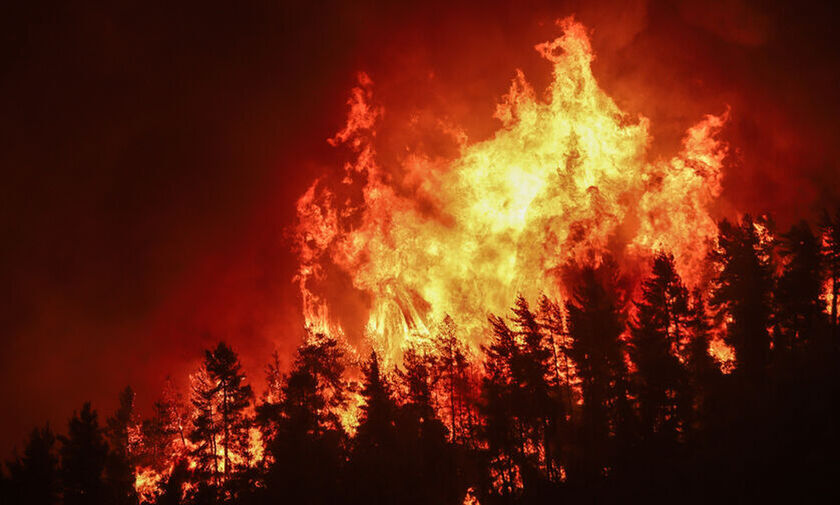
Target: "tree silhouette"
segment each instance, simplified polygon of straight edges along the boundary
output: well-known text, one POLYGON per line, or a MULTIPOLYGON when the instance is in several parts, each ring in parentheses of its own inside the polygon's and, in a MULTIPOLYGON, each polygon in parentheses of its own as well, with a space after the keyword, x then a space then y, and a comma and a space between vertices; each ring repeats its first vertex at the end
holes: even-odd
POLYGON ((614 273, 608 265, 599 270, 589 267, 582 268, 571 300, 566 303, 570 341, 569 354, 575 364, 580 382, 583 403, 577 436, 579 443, 575 461, 570 462, 570 474, 588 485, 593 485, 612 470, 617 460, 617 452, 620 445, 626 442, 627 436, 625 432, 633 427, 627 394, 628 386, 628 373, 624 357, 624 347, 620 339, 624 326, 612 289, 614 273))
MULTIPOLYGON (((258 417, 271 462, 266 475, 266 481, 271 499, 280 499, 295 503, 327 504, 341 501, 340 487, 345 453, 346 434, 339 418, 340 411, 347 407, 349 386, 345 377, 344 352, 336 340, 322 335, 309 335, 307 341, 298 348, 292 370, 281 381, 273 399, 268 399, 260 405, 258 417)), ((269 375, 277 373, 277 364, 269 368, 269 375)))
POLYGON ((565 311, 562 305, 544 295, 540 299, 540 305, 538 316, 541 325, 546 335, 547 344, 551 352, 551 357, 553 368, 553 384, 564 403, 563 413, 567 417, 571 415, 574 401, 572 387, 572 381, 574 373, 573 364, 570 360, 568 352, 570 347, 568 332, 566 326, 566 320, 565 311))
POLYGON ((711 418, 710 404, 720 384, 721 374, 720 366, 716 363, 710 352, 711 332, 712 328, 702 291, 697 289, 692 293, 688 322, 690 336, 684 352, 685 356, 685 365, 688 378, 690 408, 689 413, 690 417, 685 424, 690 433, 699 431, 703 422, 711 418))
POLYGON ((48 425, 42 428, 36 428, 31 432, 22 456, 16 458, 8 464, 10 476, 5 493, 0 495, 8 497, 6 503, 16 503, 38 505, 52 505, 58 503, 60 487, 58 461, 55 449, 55 437, 48 425))
POLYGON ((374 352, 361 364, 342 340, 308 332, 286 371, 277 353, 267 368, 266 388, 251 420, 253 395, 235 353, 223 343, 205 353, 203 366, 192 377, 189 406, 170 381, 148 417, 139 424, 130 387, 121 392, 119 406, 102 429, 89 402, 70 419, 66 436, 55 437, 48 427, 33 430, 22 453, 7 463, 9 478, 0 472, 0 503, 68 504, 135 504, 134 471, 145 498, 158 505, 252 505, 264 503, 329 504, 526 504, 631 501, 636 502, 778 501, 837 500, 836 476, 840 449, 840 349, 830 335, 833 290, 840 274, 840 236, 831 238, 840 220, 825 219, 820 238, 802 221, 775 240, 770 221, 745 217, 737 224, 721 221, 716 250, 708 257, 707 276, 688 290, 679 277, 674 257, 664 251, 653 256, 648 278, 619 277, 616 263, 607 258, 595 265, 566 267, 562 279, 567 298, 561 303, 542 296, 536 309, 519 295, 506 316, 488 315, 488 333, 480 356, 473 356, 452 318, 446 317, 428 339, 419 334, 401 356, 388 355, 387 368, 374 352), (735 368, 718 363, 721 338, 735 350, 735 368), (265 450, 250 454, 257 427, 265 450))
POLYGON ((361 394, 364 401, 360 411, 359 422, 350 459, 351 470, 350 481, 354 487, 356 503, 398 503, 403 497, 400 492, 400 463, 402 457, 397 444, 396 422, 397 408, 389 382, 380 369, 380 362, 377 354, 373 351, 363 368, 364 376, 363 388, 361 394))
POLYGON ((553 480, 558 478, 555 467, 559 456, 556 452, 559 429, 565 418, 562 399, 556 384, 552 384, 551 380, 556 380, 555 351, 546 335, 544 326, 537 321, 537 317, 531 310, 527 302, 522 296, 517 296, 513 310, 521 352, 516 356, 521 359, 514 362, 514 373, 517 377, 518 388, 516 404, 519 410, 517 414, 526 430, 528 439, 528 445, 536 450, 535 459, 543 461, 530 464, 532 468, 540 468, 541 475, 532 477, 553 480))
POLYGON ((189 474, 187 467, 187 462, 184 460, 178 460, 175 463, 169 476, 162 484, 161 493, 155 503, 157 505, 180 505, 182 502, 183 488, 185 483, 187 483, 189 474))
POLYGON ((823 285, 820 242, 807 223, 803 221, 795 225, 782 236, 780 254, 784 261, 784 269, 779 279, 775 296, 777 307, 779 330, 774 341, 774 352, 787 354, 795 350, 800 350, 805 344, 804 339, 818 337, 823 331, 823 318, 825 302, 822 298, 823 285))
POLYGON ((711 306, 716 310, 726 326, 725 341, 735 349, 737 360, 737 372, 754 385, 763 379, 769 359, 770 341, 768 330, 770 326, 773 282, 771 261, 773 244, 760 236, 769 224, 764 221, 755 221, 747 214, 738 225, 725 220, 719 224, 718 247, 712 254, 712 261, 718 273, 714 280, 711 306))
POLYGON ((840 208, 839 208, 833 215, 827 212, 824 213, 822 225, 823 229, 823 242, 824 244, 823 253, 825 261, 824 265, 828 282, 829 294, 828 292, 830 307, 829 311, 830 319, 830 323, 834 331, 835 341, 839 335, 840 321, 838 318, 838 307, 840 307, 840 208))
POLYGON ((250 385, 245 384, 245 377, 235 352, 222 341, 214 350, 205 352, 205 360, 203 366, 197 375, 193 390, 193 404, 198 413, 193 421, 194 429, 190 437, 197 446, 194 453, 203 472, 211 472, 218 483, 221 476, 221 484, 229 485, 231 474, 237 469, 233 467, 247 464, 249 457, 249 442, 251 421, 246 410, 250 405, 253 395, 250 385), (239 461, 233 461, 234 455, 239 461))
POLYGON ((204 479, 212 478, 214 484, 219 484, 219 458, 218 441, 221 431, 218 419, 217 399, 215 393, 215 386, 205 367, 201 367, 191 378, 192 382, 192 389, 191 402, 195 411, 192 430, 188 437, 194 446, 191 450, 191 456, 196 464, 196 472, 199 478, 204 479))
POLYGON ((398 438, 397 443, 401 456, 399 460, 401 502, 418 504, 458 504, 464 492, 455 464, 455 452, 447 442, 447 429, 439 418, 432 400, 434 361, 431 356, 414 348, 410 348, 403 354, 403 369, 397 372, 404 389, 404 403, 398 408, 395 425, 398 438), (431 487, 428 482, 436 482, 431 487))
POLYGON ((277 436, 276 427, 281 415, 281 411, 283 395, 284 380, 279 353, 275 350, 272 355, 272 360, 266 367, 266 390, 262 396, 260 403, 256 406, 255 424, 261 431, 262 438, 265 442, 269 442, 277 436))
POLYGON ((119 407, 112 417, 107 420, 106 434, 110 446, 105 471, 109 500, 116 505, 127 505, 139 502, 134 486, 134 473, 138 428, 134 413, 134 392, 130 387, 126 387, 120 394, 119 401, 119 407))
POLYGON ((68 435, 59 437, 62 444, 60 450, 61 464, 60 471, 63 489, 63 504, 68 505, 90 505, 103 503, 105 499, 105 485, 103 476, 108 455, 108 447, 98 423, 97 415, 88 401, 77 415, 75 412, 68 425, 68 435))
POLYGON ((474 414, 471 407, 472 401, 470 394, 472 386, 470 382, 471 370, 467 348, 458 335, 457 323, 447 314, 438 327, 433 339, 434 352, 436 357, 432 364, 435 369, 435 375, 441 377, 440 386, 436 389, 441 391, 442 401, 449 418, 449 432, 450 442, 457 442, 463 445, 472 437, 474 414))
POLYGON ((682 407, 686 406, 687 386, 687 377, 678 355, 689 336, 689 321, 688 292, 675 270, 672 256, 662 253, 655 256, 650 277, 643 282, 641 299, 636 304, 636 316, 630 327, 632 336, 629 347, 630 356, 636 368, 634 376, 634 388, 637 393, 642 434, 649 441, 657 438, 660 442, 675 442, 687 414, 682 407))
POLYGON ((517 386, 514 374, 514 363, 522 361, 514 332, 510 329, 503 319, 491 314, 488 319, 492 329, 489 345, 482 346, 484 357, 484 375, 482 379, 479 409, 484 421, 481 430, 482 437, 487 445, 489 470, 497 483, 492 491, 498 492, 501 496, 508 497, 516 494, 521 486, 520 464, 524 458, 523 453, 523 435, 514 414, 515 390, 517 386))

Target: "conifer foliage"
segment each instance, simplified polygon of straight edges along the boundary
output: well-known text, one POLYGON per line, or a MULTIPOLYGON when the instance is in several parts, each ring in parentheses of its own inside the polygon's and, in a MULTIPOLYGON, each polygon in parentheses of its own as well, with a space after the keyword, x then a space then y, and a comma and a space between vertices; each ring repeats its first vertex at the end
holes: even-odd
POLYGON ((812 502, 819 494, 839 498, 833 480, 840 469, 840 351, 836 304, 840 280, 840 217, 827 215, 818 230, 803 221, 777 236, 769 219, 746 216, 738 222, 721 221, 715 249, 706 265, 709 284, 688 287, 678 273, 675 258, 665 251, 655 254, 638 282, 631 282, 607 256, 592 264, 570 265, 562 274, 565 297, 515 298, 507 312, 489 315, 481 346, 457 326, 458 315, 447 316, 427 335, 418 335, 397 359, 370 351, 362 360, 345 340, 306 331, 294 356, 274 355, 267 366, 264 391, 257 399, 234 349, 222 342, 206 352, 186 395, 171 379, 144 420, 136 410, 133 390, 125 388, 104 424, 89 402, 73 414, 63 435, 55 435, 49 426, 36 428, 0 474, 0 502, 46 505, 235 504, 504 504, 648 502, 767 501, 781 498, 812 502))

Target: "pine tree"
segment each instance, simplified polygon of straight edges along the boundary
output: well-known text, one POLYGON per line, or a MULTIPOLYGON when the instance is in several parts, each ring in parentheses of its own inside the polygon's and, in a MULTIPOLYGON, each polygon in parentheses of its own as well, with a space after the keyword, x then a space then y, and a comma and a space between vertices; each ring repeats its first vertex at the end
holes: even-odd
POLYGON ((374 446, 380 445, 378 441, 384 442, 393 437, 395 412, 397 408, 389 382, 380 369, 380 362, 377 354, 372 352, 364 368, 364 385, 361 393, 364 401, 361 411, 360 421, 356 436, 357 442, 361 440, 370 443, 374 446))
POLYGON ((555 377, 554 364, 554 353, 545 334, 545 328, 540 324, 524 298, 520 294, 515 301, 513 321, 516 325, 521 350, 519 354, 520 360, 516 362, 514 368, 518 386, 517 403, 520 407, 519 416, 522 424, 526 429, 530 447, 539 448, 537 458, 542 460, 541 465, 531 465, 535 467, 541 466, 541 478, 552 480, 558 477, 555 473, 555 440, 565 416, 562 401, 557 389, 552 387, 551 380, 555 377))
POLYGON ((547 432, 546 446, 551 452, 554 466, 548 477, 555 482, 562 479, 563 468, 566 464, 566 456, 573 444, 572 417, 575 401, 573 386, 575 372, 569 355, 570 343, 566 323, 565 311, 562 305, 543 295, 540 299, 540 305, 538 313, 538 321, 545 335, 545 342, 550 353, 547 371, 547 383, 550 388, 550 395, 553 410, 547 432))
POLYGON ((63 486, 63 501, 65 505, 92 505, 102 503, 105 499, 105 488, 103 477, 108 454, 108 447, 98 423, 96 412, 92 409, 90 403, 85 403, 81 411, 73 415, 68 425, 68 435, 60 437, 62 445, 60 449, 61 465, 60 473, 63 486))
POLYGON ((672 256, 660 252, 654 258, 651 275, 642 285, 642 298, 636 304, 636 315, 631 327, 632 338, 629 347, 630 356, 636 368, 634 385, 638 396, 641 425, 646 438, 675 442, 685 414, 680 407, 686 403, 687 389, 687 377, 677 356, 689 335, 688 327, 690 318, 688 303, 688 292, 675 270, 672 256))
POLYGON ((277 436, 277 424, 280 420, 283 395, 284 379, 278 352, 275 350, 272 355, 272 360, 266 367, 266 390, 263 395, 261 401, 256 407, 255 424, 260 430, 264 442, 268 444, 277 436))
POLYGON ((826 211, 823 217, 823 246, 822 251, 828 286, 830 324, 834 332, 835 345, 840 332, 840 319, 838 315, 838 307, 840 307, 840 208, 832 215, 826 211))
POLYGON ((403 353, 403 368, 397 370, 397 376, 403 387, 404 392, 402 396, 405 400, 405 404, 402 410, 411 411, 411 415, 419 420, 428 420, 432 422, 440 423, 432 401, 432 392, 434 388, 432 373, 433 361, 430 356, 414 347, 410 347, 403 353))
POLYGON ((249 450, 249 429, 251 424, 246 409, 250 406, 253 396, 251 387, 245 383, 245 375, 238 360, 238 356, 225 343, 220 343, 215 350, 206 354, 205 366, 211 378, 216 384, 214 391, 218 399, 218 410, 220 417, 222 438, 221 443, 223 453, 224 471, 226 479, 233 469, 232 455, 236 454, 246 462, 250 457, 249 450))
POLYGON ((351 455, 351 480, 356 487, 355 497, 358 503, 397 503, 403 498, 400 487, 402 475, 400 468, 402 456, 399 452, 397 441, 396 423, 397 407, 390 385, 385 375, 381 372, 379 357, 373 351, 364 366, 364 382, 361 394, 363 399, 358 426, 351 455))
POLYGON ((769 360, 772 293, 773 287, 772 251, 773 243, 766 238, 769 223, 763 220, 755 221, 747 214, 737 226, 724 219, 719 225, 718 248, 711 254, 717 275, 714 281, 711 305, 726 324, 725 340, 735 351, 737 362, 736 371, 750 383, 755 384, 763 380, 769 360))
POLYGON ((500 475, 502 484, 497 491, 503 496, 518 494, 520 487, 540 486, 544 483, 560 479, 559 439, 565 420, 562 398, 552 381, 556 379, 554 353, 547 338, 545 329, 524 298, 518 296, 513 307, 512 329, 501 317, 490 315, 493 336, 489 346, 484 347, 485 359, 485 372, 481 407, 485 420, 484 433, 494 465, 493 471, 500 475))
POLYGON ((458 437, 459 428, 460 412, 458 399, 456 393, 456 366, 459 359, 463 355, 461 346, 457 336, 457 329, 455 321, 447 314, 438 327, 433 340, 437 357, 437 364, 444 379, 443 397, 445 397, 444 404, 448 410, 449 416, 449 433, 451 443, 458 437))
POLYGON ((126 387, 120 394, 119 401, 119 407, 112 417, 108 419, 106 432, 109 444, 108 458, 105 469, 109 500, 118 505, 137 503, 138 499, 134 486, 134 468, 137 439, 137 424, 134 411, 134 393, 130 387, 126 387))
POLYGON ((568 334, 565 323, 565 314, 562 305, 543 295, 540 299, 540 305, 538 316, 541 326, 545 332, 548 345, 551 351, 552 369, 552 378, 553 386, 564 403, 564 412, 566 416, 570 415, 573 407, 573 395, 571 383, 574 372, 568 353, 570 345, 568 334))
POLYGON ((7 492, 7 503, 15 503, 37 505, 51 505, 59 503, 59 493, 60 489, 58 459, 55 452, 55 437, 48 425, 43 428, 37 428, 32 431, 28 440, 22 456, 16 458, 8 464, 10 475, 7 492))
POLYGON ((520 463, 523 459, 523 450, 524 440, 516 418, 515 396, 516 382, 513 363, 521 361, 520 353, 515 334, 502 319, 492 314, 487 318, 492 328, 489 345, 482 345, 484 356, 484 373, 481 384, 481 394, 479 409, 483 422, 481 433, 489 454, 489 470, 498 476, 498 483, 492 491, 504 496, 511 496, 518 492, 521 485, 520 463))
POLYGON ((228 485, 232 473, 236 471, 235 465, 245 465, 250 458, 249 444, 251 421, 247 411, 253 397, 251 387, 245 383, 245 377, 235 352, 222 341, 213 351, 206 351, 204 365, 197 375, 193 390, 193 404, 197 411, 191 440, 198 445, 194 452, 198 459, 199 464, 205 472, 211 471, 218 483, 219 477, 224 485, 228 485))
POLYGON ((682 410, 690 413, 691 417, 688 424, 692 431, 696 432, 701 429, 700 424, 710 416, 709 404, 710 398, 715 392, 722 374, 719 366, 710 353, 710 344, 712 324, 709 320, 703 292, 697 288, 692 294, 688 322, 690 337, 685 349, 685 364, 689 383, 690 401, 682 410))
POLYGON ((160 473, 167 469, 170 464, 182 459, 188 453, 187 438, 187 430, 190 424, 190 415, 189 408, 182 395, 173 385, 168 377, 161 397, 154 403, 152 416, 141 423, 141 434, 143 442, 139 449, 137 459, 140 466, 148 467, 160 473))
POLYGON ((616 297, 613 292, 614 274, 610 266, 606 265, 598 270, 586 266, 579 272, 579 279, 574 288, 571 300, 566 303, 570 341, 569 354, 574 362, 580 382, 583 403, 578 436, 579 443, 578 460, 571 468, 570 474, 577 474, 576 478, 584 482, 592 483, 610 471, 615 462, 618 443, 625 444, 628 436, 624 431, 633 427, 628 398, 628 375, 621 338, 624 327, 621 313, 615 302, 616 297))
POLYGON ((787 354, 808 344, 808 340, 814 340, 823 331, 824 323, 823 317, 825 301, 822 297, 823 285, 820 242, 807 223, 803 221, 794 226, 782 236, 780 254, 785 261, 784 269, 779 279, 776 294, 779 330, 774 341, 774 353, 787 354))
POLYGON ((348 401, 349 385, 344 375, 345 367, 344 350, 336 339, 322 335, 316 335, 299 348, 293 368, 282 391, 284 410, 288 416, 296 409, 302 409, 302 413, 311 417, 307 428, 316 434, 326 430, 343 431, 339 413, 344 410, 348 401))
POLYGON ((218 448, 220 432, 220 423, 218 419, 218 400, 215 394, 215 385, 210 377, 206 367, 202 366, 195 374, 191 375, 192 389, 191 402, 195 410, 195 414, 192 420, 193 428, 189 435, 189 439, 194 445, 191 451, 191 455, 196 464, 196 472, 199 479, 205 480, 210 478, 217 486, 220 482, 220 457, 218 448))
POLYGON ((453 448, 447 442, 447 429, 437 415, 432 398, 435 380, 433 376, 434 358, 416 348, 410 348, 404 353, 402 369, 396 373, 403 387, 403 404, 398 408, 396 422, 398 451, 402 456, 400 462, 402 503, 425 504, 457 504, 465 490, 456 471, 453 448), (428 482, 436 482, 435 486, 429 486, 428 482))
MULTIPOLYGON (((258 416, 271 463, 266 475, 269 498, 297 503, 327 504, 341 501, 340 483, 345 457, 346 434, 338 415, 347 407, 349 385, 345 378, 344 351, 336 340, 322 335, 309 335, 305 343, 298 348, 292 369, 287 376, 281 379, 273 398, 267 398, 258 409, 258 416)), ((277 373, 278 367, 276 363, 269 368, 269 374, 277 373)))
POLYGON ((448 416, 449 441, 467 446, 473 442, 476 415, 475 408, 475 393, 476 387, 473 381, 475 373, 470 358, 470 350, 460 337, 457 325, 448 314, 438 326, 432 341, 435 357, 432 364, 437 386, 433 392, 441 400, 437 401, 448 416))

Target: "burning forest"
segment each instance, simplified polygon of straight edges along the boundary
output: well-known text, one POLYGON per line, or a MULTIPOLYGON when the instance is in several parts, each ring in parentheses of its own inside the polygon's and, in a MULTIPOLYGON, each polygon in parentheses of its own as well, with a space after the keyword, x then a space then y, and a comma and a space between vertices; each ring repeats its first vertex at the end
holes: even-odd
MULTIPOLYGON (((404 105, 431 90, 412 84, 410 94, 373 70, 356 71, 354 84, 342 90, 343 123, 325 140, 331 165, 312 162, 293 199, 281 202, 289 218, 282 232, 290 264, 285 279, 298 303, 297 330, 271 353, 240 355, 243 339, 211 335, 189 350, 189 368, 172 370, 157 395, 147 398, 126 386, 110 410, 83 401, 65 424, 41 423, 17 446, 0 476, 0 502, 46 504, 491 504, 812 500, 837 493, 840 336, 840 199, 823 197, 808 215, 778 215, 733 199, 731 186, 753 152, 733 130, 744 110, 721 99, 702 112, 695 106, 678 111, 680 130, 668 126, 673 142, 663 148, 656 136, 665 130, 626 99, 613 97, 597 71, 596 29, 572 14, 539 25, 553 34, 516 51, 535 51, 543 76, 507 67, 508 85, 472 124, 458 123, 459 113, 404 105)), ((746 47, 754 40, 739 32, 746 47)))

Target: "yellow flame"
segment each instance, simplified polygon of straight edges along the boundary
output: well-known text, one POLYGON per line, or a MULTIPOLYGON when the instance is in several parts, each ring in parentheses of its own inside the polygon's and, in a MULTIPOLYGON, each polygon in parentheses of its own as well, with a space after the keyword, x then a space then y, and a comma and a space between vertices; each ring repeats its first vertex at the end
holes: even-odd
POLYGON ((558 279, 559 268, 572 261, 598 264, 606 254, 644 260, 660 247, 674 251, 679 271, 690 285, 699 278, 700 266, 717 227, 706 209, 721 192, 720 179, 727 146, 715 137, 729 115, 707 116, 686 132, 680 152, 670 159, 647 160, 651 138, 647 118, 627 116, 599 87, 591 70, 593 54, 585 27, 571 19, 560 21, 563 36, 535 47, 553 66, 553 80, 541 100, 520 70, 495 113, 502 126, 490 139, 470 144, 456 127, 441 127, 461 147, 457 158, 444 161, 423 152, 410 152, 398 166, 383 166, 376 154, 376 124, 385 109, 373 105, 372 79, 363 74, 350 99, 350 114, 346 127, 330 141, 351 148, 356 159, 345 167, 345 184, 361 181, 361 202, 338 201, 339 189, 317 179, 298 201, 297 241, 300 264, 298 278, 306 321, 315 329, 341 334, 344 327, 337 308, 344 300, 323 290, 337 271, 350 278, 357 293, 347 293, 347 300, 362 295, 370 302, 366 334, 394 359, 409 341, 427 338, 431 325, 450 313, 474 344, 479 341, 487 312, 503 313, 518 293, 532 300, 541 293, 559 297, 564 290, 558 279), (402 179, 388 176, 393 173, 410 174, 402 179))
POLYGON ((139 497, 141 502, 153 503, 160 488, 160 484, 165 476, 151 468, 145 467, 140 467, 135 470, 135 478, 134 487, 139 497))

